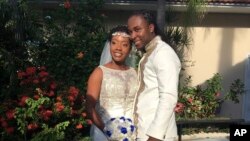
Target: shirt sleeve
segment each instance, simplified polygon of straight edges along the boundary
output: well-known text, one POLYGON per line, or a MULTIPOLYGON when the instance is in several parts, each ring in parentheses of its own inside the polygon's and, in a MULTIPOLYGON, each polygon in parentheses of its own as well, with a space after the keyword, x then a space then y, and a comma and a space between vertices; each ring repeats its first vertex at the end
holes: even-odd
POLYGON ((165 134, 168 129, 172 127, 173 126, 169 126, 169 122, 173 122, 174 121, 170 119, 174 117, 174 109, 177 102, 178 96, 178 91, 179 75, 181 67, 180 61, 179 59, 173 50, 166 48, 162 48, 156 52, 155 58, 153 60, 153 66, 155 70, 157 78, 159 95, 159 101, 156 113, 153 121, 150 125, 147 131, 147 135, 151 136, 158 139, 164 139, 165 134))

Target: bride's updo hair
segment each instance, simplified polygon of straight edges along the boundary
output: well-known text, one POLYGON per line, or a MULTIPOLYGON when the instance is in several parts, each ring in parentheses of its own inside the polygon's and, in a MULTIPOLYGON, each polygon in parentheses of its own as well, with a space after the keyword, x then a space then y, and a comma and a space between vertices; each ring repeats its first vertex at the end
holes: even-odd
POLYGON ((126 37, 128 37, 130 41, 130 45, 132 45, 132 39, 131 41, 129 31, 127 26, 123 25, 119 25, 111 29, 108 35, 108 41, 110 42, 112 38, 114 35, 115 34, 116 35, 120 35, 126 37))

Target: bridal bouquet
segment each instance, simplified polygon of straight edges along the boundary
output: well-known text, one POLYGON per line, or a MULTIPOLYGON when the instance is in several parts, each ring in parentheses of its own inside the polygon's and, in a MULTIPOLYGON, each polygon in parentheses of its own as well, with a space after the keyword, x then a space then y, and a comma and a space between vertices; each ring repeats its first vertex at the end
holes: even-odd
POLYGON ((104 133, 107 137, 109 141, 134 141, 135 139, 135 126, 133 124, 131 119, 130 118, 120 117, 115 117, 117 118, 112 118, 105 124, 104 133))

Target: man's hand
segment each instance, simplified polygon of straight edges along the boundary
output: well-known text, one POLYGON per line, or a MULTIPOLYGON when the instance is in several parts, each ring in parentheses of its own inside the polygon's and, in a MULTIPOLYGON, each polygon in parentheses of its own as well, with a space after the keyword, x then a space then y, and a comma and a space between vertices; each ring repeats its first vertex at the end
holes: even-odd
POLYGON ((161 140, 151 137, 149 137, 147 141, 161 141, 161 140))

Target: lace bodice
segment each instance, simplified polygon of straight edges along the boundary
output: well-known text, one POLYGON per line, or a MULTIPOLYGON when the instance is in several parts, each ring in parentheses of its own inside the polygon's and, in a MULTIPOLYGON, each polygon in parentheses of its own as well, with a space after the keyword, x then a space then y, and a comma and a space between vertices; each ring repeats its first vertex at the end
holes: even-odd
POLYGON ((99 101, 97 102, 96 109, 98 113, 101 117, 104 123, 112 117, 125 116, 131 118, 132 118, 132 114, 133 104, 135 96, 137 89, 137 76, 136 71, 132 68, 131 68, 127 70, 116 70, 108 68, 104 66, 100 66, 103 72, 103 77, 100 94, 99 101))

